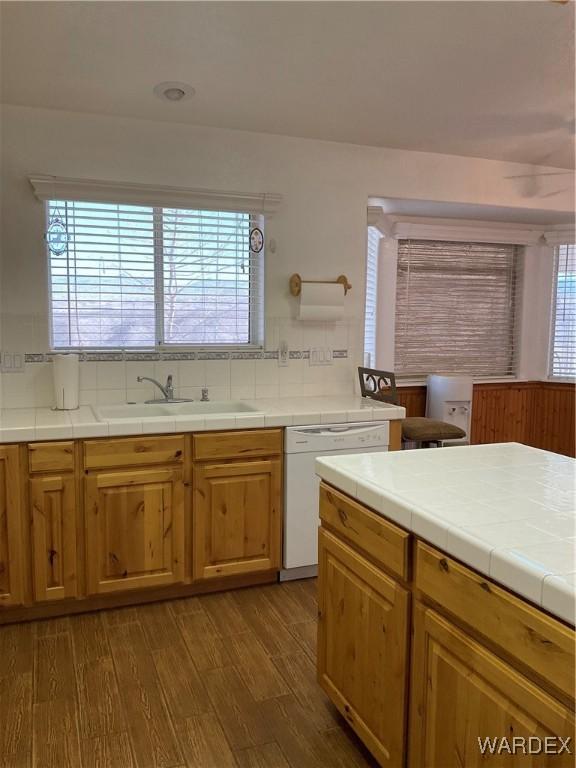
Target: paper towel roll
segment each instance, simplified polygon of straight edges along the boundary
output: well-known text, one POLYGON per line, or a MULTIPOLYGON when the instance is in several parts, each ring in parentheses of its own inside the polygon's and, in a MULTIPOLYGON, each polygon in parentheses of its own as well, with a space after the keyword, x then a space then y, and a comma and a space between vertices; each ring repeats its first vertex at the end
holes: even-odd
POLYGON ((79 355, 71 353, 69 354, 58 354, 54 355, 52 364, 55 398, 55 407, 59 410, 73 410, 78 408, 79 402, 79 355))
POLYGON ((328 321, 341 319, 343 315, 344 300, 345 294, 343 285, 339 283, 303 283, 300 296, 299 318, 303 320, 309 320, 328 321))

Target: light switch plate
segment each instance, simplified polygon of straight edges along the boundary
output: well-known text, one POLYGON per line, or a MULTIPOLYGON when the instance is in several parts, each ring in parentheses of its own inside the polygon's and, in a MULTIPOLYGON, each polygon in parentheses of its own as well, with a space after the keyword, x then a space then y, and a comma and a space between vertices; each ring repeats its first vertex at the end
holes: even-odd
POLYGON ((310 348, 309 366, 319 366, 332 365, 332 350, 326 347, 310 348))
POLYGON ((25 355, 21 352, 1 352, 1 364, 0 369, 2 373, 24 373, 25 355))

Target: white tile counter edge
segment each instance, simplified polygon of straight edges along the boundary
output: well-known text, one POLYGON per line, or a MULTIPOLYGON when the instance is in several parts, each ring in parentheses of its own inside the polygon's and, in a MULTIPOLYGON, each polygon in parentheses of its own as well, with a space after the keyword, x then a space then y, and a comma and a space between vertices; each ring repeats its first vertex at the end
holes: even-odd
POLYGON ((211 414, 204 416, 189 415, 172 418, 158 417, 144 419, 132 418, 104 421, 97 418, 91 406, 83 406, 73 411, 54 411, 48 408, 4 409, 0 412, 0 443, 7 443, 130 435, 255 428, 296 426, 363 421, 385 421, 405 417, 404 407, 375 403, 352 395, 348 397, 306 397, 253 400, 247 402, 257 410, 235 414, 211 414))
POLYGON ((391 454, 365 454, 361 457, 320 458, 316 460, 316 473, 325 481, 501 585, 571 624, 575 623, 576 591, 576 505, 570 484, 574 483, 576 463, 573 459, 515 443, 439 449, 430 451, 408 451, 391 454), (485 485, 485 498, 476 478, 466 474, 466 458, 470 458, 468 469, 478 461, 475 471, 485 485), (466 519, 472 512, 481 516, 485 512, 490 522, 480 519, 473 526, 466 519), (435 466, 422 464, 431 453, 435 454, 435 466), (434 487, 417 490, 418 478, 434 487), (402 488, 405 477, 405 490, 392 490, 387 484, 402 488), (459 486, 465 494, 459 498, 456 490, 459 486), (473 492, 466 494, 466 482, 473 492), (512 455, 513 464, 505 464, 512 455))

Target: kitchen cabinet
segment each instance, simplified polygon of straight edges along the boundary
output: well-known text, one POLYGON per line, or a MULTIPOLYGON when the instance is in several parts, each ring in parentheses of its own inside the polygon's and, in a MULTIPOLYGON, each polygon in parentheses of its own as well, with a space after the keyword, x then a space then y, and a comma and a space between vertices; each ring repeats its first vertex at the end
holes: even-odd
POLYGON ((30 443, 27 450, 29 480, 28 485, 28 509, 31 537, 30 543, 32 599, 36 602, 54 601, 77 597, 79 593, 79 568, 78 543, 79 496, 77 489, 75 445, 73 441, 30 443))
POLYGON ((274 582, 282 562, 282 429, 254 429, 178 434, 51 441, 0 446, 0 609, 0 624, 150 600, 209 592, 222 588, 274 582))
POLYGON ((344 716, 382 765, 398 766, 402 765, 404 746, 404 726, 407 698, 406 672, 408 664, 409 598, 407 590, 329 532, 321 528, 319 539, 319 614, 317 680, 344 716))
POLYGON ((85 508, 87 592, 91 595, 169 585, 182 581, 184 576, 184 487, 182 469, 177 467, 153 467, 146 469, 127 469, 116 471, 97 471, 86 475, 85 482, 85 508))
POLYGON ((0 446, 0 608, 21 605, 24 596, 23 583, 22 506, 18 450, 18 446, 0 446))
POLYGON ((282 432, 279 428, 194 434, 192 442, 193 462, 193 488, 192 559, 194 580, 206 580, 229 576, 239 576, 252 573, 256 574, 279 570, 281 561, 282 519, 282 432))
POLYGON ((319 683, 381 765, 415 768, 456 768, 488 765, 572 766, 574 758, 574 704, 575 630, 559 621, 394 524, 338 490, 322 482, 320 492, 318 674, 319 683), (514 739, 519 754, 482 755, 478 739, 505 739, 503 749, 514 739), (550 748, 559 751, 570 737, 572 753, 522 755, 521 750, 548 737, 550 748), (408 651, 409 626, 413 634, 408 651))
POLYGON ((278 570, 281 560, 281 543, 282 467, 280 458, 242 460, 201 463, 194 466, 193 483, 193 579, 205 579, 263 571, 278 570))
POLYGON ((45 601, 76 597, 78 577, 77 570, 77 510, 76 487, 74 475, 61 474, 36 477, 30 480, 29 488, 32 546, 32 577, 34 600, 45 601))
POLYGON ((412 661, 412 714, 409 764, 411 768, 436 768, 440 766, 466 766, 472 768, 485 764, 504 765, 506 760, 526 766, 552 766, 562 768, 573 766, 574 756, 564 750, 558 754, 508 755, 506 749, 514 744, 529 746, 532 737, 535 750, 548 738, 554 750, 560 752, 561 744, 556 738, 574 736, 574 719, 570 708, 535 685, 510 665, 489 651, 473 638, 432 609, 418 603, 415 607, 412 661), (480 746, 487 738, 504 751, 498 755, 482 755, 480 746), (493 741, 505 736, 506 742, 493 741))

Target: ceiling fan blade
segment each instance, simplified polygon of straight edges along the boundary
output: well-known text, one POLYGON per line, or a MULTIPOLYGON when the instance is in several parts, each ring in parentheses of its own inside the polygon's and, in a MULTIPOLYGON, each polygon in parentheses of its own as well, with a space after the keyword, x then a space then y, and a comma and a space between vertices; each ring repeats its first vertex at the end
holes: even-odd
POLYGON ((540 198, 546 198, 558 195, 568 191, 569 188, 565 188, 563 189, 537 196, 540 198))
POLYGON ((525 174, 519 175, 509 176, 503 177, 507 179, 528 178, 541 177, 562 175, 571 174, 573 171, 565 171, 553 172, 537 173, 525 174))
POLYGON ((564 176, 568 173, 571 173, 571 171, 567 171, 564 173, 523 173, 517 176, 504 176, 505 179, 534 179, 539 178, 543 176, 564 176))

